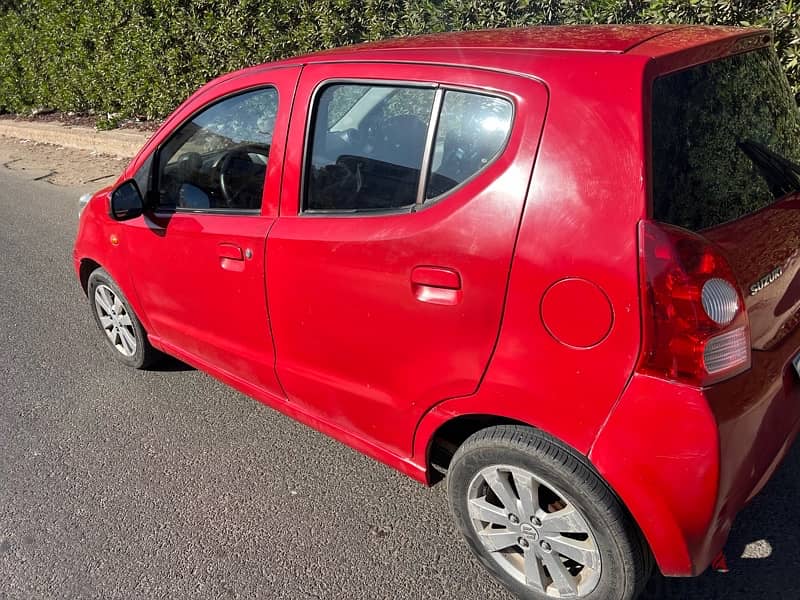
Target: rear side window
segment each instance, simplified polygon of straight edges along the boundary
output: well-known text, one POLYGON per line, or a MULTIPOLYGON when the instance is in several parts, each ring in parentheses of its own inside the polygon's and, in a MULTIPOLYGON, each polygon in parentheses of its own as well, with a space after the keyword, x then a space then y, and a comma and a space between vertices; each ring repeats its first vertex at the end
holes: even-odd
POLYGON ((375 211, 408 207, 442 196, 479 172, 500 154, 510 133, 513 110, 510 100, 488 95, 441 88, 354 84, 330 84, 317 95, 312 118, 304 184, 303 211, 375 211))
POLYGON ((652 108, 652 158, 653 216, 657 220, 696 231, 706 229, 741 217, 758 210, 800 187, 800 115, 784 74, 772 51, 764 49, 726 58, 662 77, 654 81, 652 108))
POLYGON ((413 205, 416 200, 435 93, 435 89, 342 84, 327 86, 318 97, 315 114, 306 184, 306 210, 381 210, 413 205))

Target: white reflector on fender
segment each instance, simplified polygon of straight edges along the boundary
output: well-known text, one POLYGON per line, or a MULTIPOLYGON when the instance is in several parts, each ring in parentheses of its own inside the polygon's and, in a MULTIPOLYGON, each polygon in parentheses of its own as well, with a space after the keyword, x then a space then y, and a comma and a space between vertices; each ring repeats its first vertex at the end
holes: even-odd
POLYGON ((741 327, 709 339, 705 346, 704 355, 705 368, 709 374, 713 374, 740 366, 749 362, 750 355, 748 334, 745 327, 741 327))

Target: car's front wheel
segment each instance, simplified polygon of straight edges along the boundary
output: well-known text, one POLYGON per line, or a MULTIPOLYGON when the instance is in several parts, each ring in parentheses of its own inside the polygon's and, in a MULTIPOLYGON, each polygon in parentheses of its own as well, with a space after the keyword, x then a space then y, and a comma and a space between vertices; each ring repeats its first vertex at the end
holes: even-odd
POLYGON ((455 454, 448 470, 448 497, 456 522, 477 558, 491 573, 520 598, 531 600, 554 598, 578 598, 590 600, 632 600, 639 595, 652 570, 650 554, 638 530, 614 494, 578 455, 536 430, 517 426, 497 426, 480 431, 468 438, 455 454))
POLYGON ((104 269, 98 268, 89 275, 87 291, 91 312, 108 346, 119 361, 133 368, 142 369, 150 365, 158 356, 158 352, 152 347, 140 322, 116 283, 104 269))

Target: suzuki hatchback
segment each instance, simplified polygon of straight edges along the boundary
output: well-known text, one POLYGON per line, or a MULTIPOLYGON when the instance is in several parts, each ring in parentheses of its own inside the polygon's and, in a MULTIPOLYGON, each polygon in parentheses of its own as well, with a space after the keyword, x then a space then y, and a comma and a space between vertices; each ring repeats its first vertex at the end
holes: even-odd
POLYGON ((454 520, 481 564, 520 598, 634 599, 655 565, 667 576, 692 576, 704 571, 723 548, 737 512, 766 484, 800 427, 800 115, 765 30, 704 27, 635 26, 543 28, 473 32, 391 40, 295 58, 231 73, 207 84, 180 106, 133 160, 116 184, 84 202, 73 260, 96 323, 111 353, 129 367, 144 368, 165 352, 429 485, 445 476, 454 520))

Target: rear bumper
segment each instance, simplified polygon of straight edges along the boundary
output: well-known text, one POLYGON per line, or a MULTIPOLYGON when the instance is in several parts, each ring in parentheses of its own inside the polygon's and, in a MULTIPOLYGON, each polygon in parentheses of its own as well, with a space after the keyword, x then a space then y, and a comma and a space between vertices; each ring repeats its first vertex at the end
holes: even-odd
POLYGON ((669 576, 690 576, 702 573, 724 546, 736 515, 764 486, 788 451, 800 428, 800 381, 791 364, 791 359, 800 349, 800 331, 773 352, 753 352, 753 367, 748 372, 710 388, 700 389, 635 374, 590 452, 590 460, 626 505, 648 541, 662 573, 669 576))

